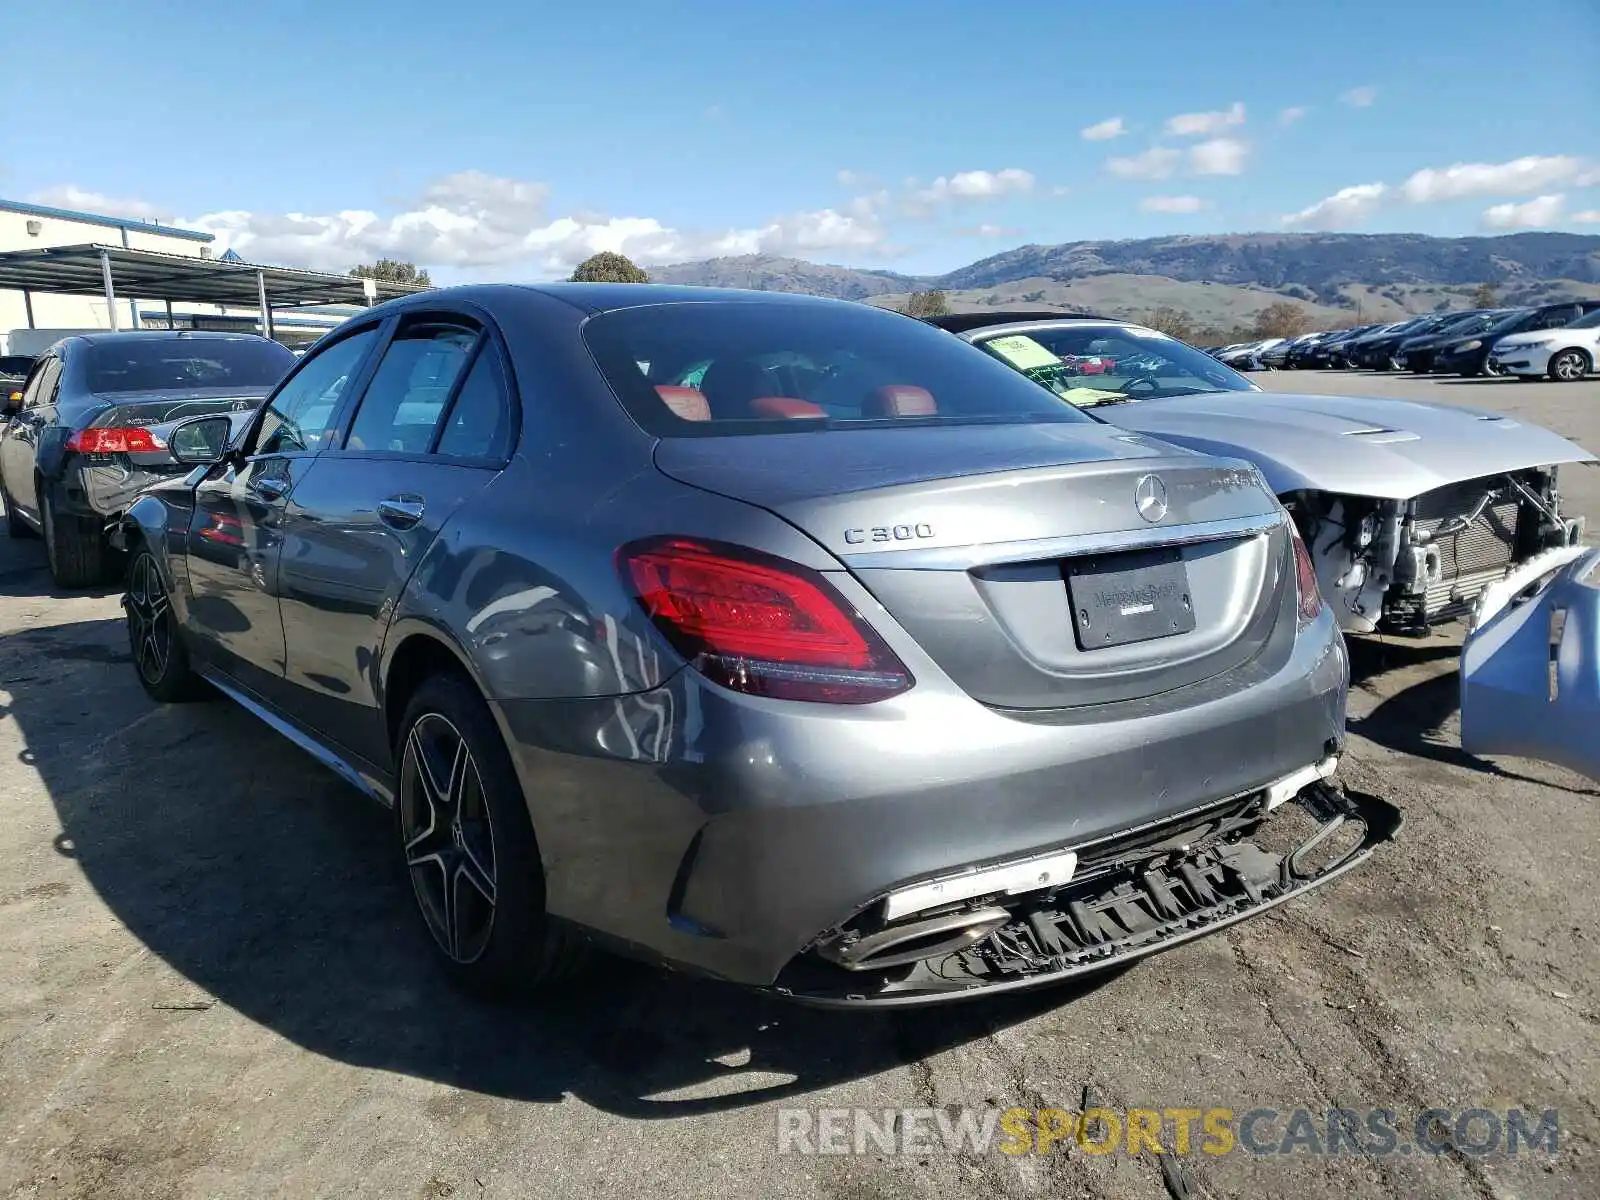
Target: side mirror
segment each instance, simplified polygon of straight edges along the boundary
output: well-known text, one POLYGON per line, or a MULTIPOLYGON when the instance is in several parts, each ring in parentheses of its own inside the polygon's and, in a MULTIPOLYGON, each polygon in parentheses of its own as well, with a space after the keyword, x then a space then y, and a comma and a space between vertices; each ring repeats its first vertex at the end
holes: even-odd
POLYGON ((204 416, 191 419, 174 427, 169 436, 169 449, 175 460, 181 464, 194 466, 211 465, 221 460, 227 450, 233 428, 231 420, 225 416, 204 416))
POLYGON ((21 410, 23 398, 22 390, 7 391, 2 402, 0 402, 0 415, 9 416, 21 410))

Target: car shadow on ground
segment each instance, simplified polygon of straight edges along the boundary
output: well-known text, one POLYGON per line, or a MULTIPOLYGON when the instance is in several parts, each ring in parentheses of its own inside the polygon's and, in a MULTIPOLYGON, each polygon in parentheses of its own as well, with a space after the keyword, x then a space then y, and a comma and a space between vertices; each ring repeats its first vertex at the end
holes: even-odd
POLYGON ((12 696, 0 719, 16 721, 27 744, 21 762, 40 774, 60 819, 55 850, 74 859, 102 903, 152 952, 207 995, 310 1051, 342 1062, 412 1075, 508 1099, 554 1102, 568 1095, 633 1118, 681 1116, 770 1101, 874 1074, 989 1034, 1083 995, 1095 982, 928 1009, 865 1013, 810 1010, 758 993, 604 958, 583 982, 536 1006, 493 1005, 460 995, 439 974, 391 845, 388 815, 226 701, 159 707, 137 686, 120 621, 104 618, 0 636, 0 688, 12 696))
POLYGON ((120 561, 114 561, 106 581, 92 588, 66 590, 57 588, 50 577, 43 542, 35 539, 12 539, 0 561, 0 597, 22 597, 31 596, 57 598, 72 596, 100 597, 121 594, 123 590, 123 569, 120 561))
MULTIPOLYGON (((1523 774, 1462 750, 1456 733, 1446 728, 1460 706, 1460 677, 1458 668, 1442 672, 1433 672, 1383 699, 1368 715, 1348 718, 1348 730, 1376 743, 1409 755, 1506 779, 1531 782, 1581 795, 1600 795, 1600 791, 1584 787, 1574 787, 1544 778, 1523 774)), ((1352 687, 1361 687, 1385 673, 1396 672, 1445 660, 1458 660, 1461 652, 1460 640, 1391 641, 1349 637, 1352 687)))

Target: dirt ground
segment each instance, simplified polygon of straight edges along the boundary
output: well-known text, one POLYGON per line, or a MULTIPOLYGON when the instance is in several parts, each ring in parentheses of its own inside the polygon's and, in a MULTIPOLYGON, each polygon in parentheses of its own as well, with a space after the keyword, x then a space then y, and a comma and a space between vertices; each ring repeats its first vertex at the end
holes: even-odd
MULTIPOLYGON (((1356 647, 1345 783, 1400 804, 1408 820, 1399 840, 1365 867, 1300 901, 1092 985, 903 1015, 826 1013, 622 963, 538 1009, 485 1008, 442 987, 388 849, 386 818, 262 725, 225 703, 157 708, 134 682, 115 593, 54 595, 36 542, 0 542, 0 1194, 18 1197, 416 1196, 893 1197, 1019 1196, 1592 1197, 1600 1195, 1600 907, 1597 787, 1553 767, 1469 759, 1456 747, 1456 638, 1356 647), (1065 1142, 1047 1156, 933 1152, 828 1156, 778 1153, 779 1107, 1083 1106, 1085 1098, 1111 1108, 1394 1108, 1403 1134, 1425 1108, 1559 1110, 1557 1154, 1215 1155, 1094 1154, 1065 1142)), ((1297 373, 1261 377, 1272 390, 1365 391, 1474 404, 1520 414, 1600 448, 1600 382, 1568 386, 1297 373)), ((1600 469, 1569 470, 1570 501, 1600 523, 1600 469)))

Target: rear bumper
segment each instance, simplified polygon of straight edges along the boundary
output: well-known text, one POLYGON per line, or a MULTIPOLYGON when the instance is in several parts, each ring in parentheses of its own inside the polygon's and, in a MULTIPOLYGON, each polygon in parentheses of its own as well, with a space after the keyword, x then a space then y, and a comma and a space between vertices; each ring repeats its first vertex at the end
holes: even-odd
POLYGON ((109 523, 122 516, 142 489, 171 476, 157 472, 87 462, 77 457, 70 457, 57 477, 51 481, 51 499, 56 512, 89 518, 97 518, 109 523))
POLYGON ((989 709, 948 688, 921 685, 894 700, 852 709, 767 701, 729 693, 684 670, 653 691, 606 701, 499 701, 496 707, 523 782, 545 866, 549 911, 624 949, 743 984, 770 986, 820 938, 852 920, 889 891, 965 868, 1077 847, 1255 791, 1324 758, 1342 744, 1348 668, 1342 640, 1327 609, 1269 674, 1209 692, 1205 683, 1140 702, 1104 706, 1093 713, 1009 714, 989 709))

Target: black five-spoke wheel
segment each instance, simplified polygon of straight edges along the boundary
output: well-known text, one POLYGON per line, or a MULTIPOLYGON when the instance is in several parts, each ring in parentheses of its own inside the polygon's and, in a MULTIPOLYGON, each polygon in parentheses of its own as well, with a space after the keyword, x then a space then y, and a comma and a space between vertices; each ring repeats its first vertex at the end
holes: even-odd
POLYGON ((131 652, 141 684, 152 698, 162 702, 178 702, 202 698, 210 691, 192 669, 160 567, 148 546, 141 546, 130 561, 124 604, 131 652))
POLYGON ((496 894, 496 863, 494 829, 479 770, 468 743, 453 723, 439 713, 426 713, 409 730, 403 753, 398 800, 406 861, 427 926, 441 949, 454 963, 471 964, 485 953, 493 930, 496 894))
POLYGON ((126 605, 131 647, 137 669, 148 686, 158 686, 167 673, 172 655, 172 618, 170 601, 153 558, 149 553, 140 553, 131 566, 126 605))

